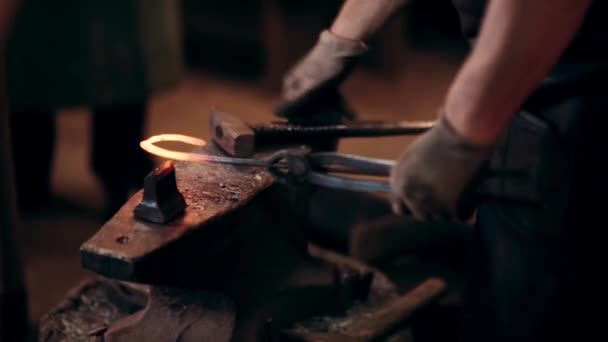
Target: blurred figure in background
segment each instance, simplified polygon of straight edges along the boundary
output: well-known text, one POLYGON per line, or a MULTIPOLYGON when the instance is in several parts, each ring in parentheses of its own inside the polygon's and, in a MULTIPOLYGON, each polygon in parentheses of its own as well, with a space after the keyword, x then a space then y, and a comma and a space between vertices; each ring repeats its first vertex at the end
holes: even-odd
POLYGON ((144 176, 152 169, 153 163, 138 146, 144 132, 148 99, 155 93, 175 87, 181 74, 181 52, 179 2, 169 0, 98 0, 82 2, 69 1, 23 0, 7 48, 7 83, 11 114, 11 126, 15 165, 18 202, 22 211, 35 211, 46 208, 50 204, 51 192, 51 174, 55 135, 54 113, 57 109, 76 106, 91 107, 92 119, 91 165, 107 196, 104 217, 112 214, 125 202, 130 191, 138 189, 144 176))
POLYGON ((22 341, 26 339, 27 329, 27 301, 20 261, 16 252, 13 237, 13 233, 18 223, 18 218, 16 213, 14 183, 9 134, 9 120, 5 81, 5 48, 9 33, 18 5, 18 0, 1 0, 0 5, 0 341, 22 341))

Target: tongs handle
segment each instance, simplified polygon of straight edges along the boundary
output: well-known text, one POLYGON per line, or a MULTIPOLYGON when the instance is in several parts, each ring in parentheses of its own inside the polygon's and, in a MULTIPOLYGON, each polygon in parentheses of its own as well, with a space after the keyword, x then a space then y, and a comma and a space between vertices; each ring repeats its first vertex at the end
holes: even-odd
POLYGON ((309 161, 311 165, 312 169, 333 171, 345 173, 351 173, 375 176, 389 176, 391 170, 394 166, 396 162, 393 160, 371 158, 354 155, 344 154, 332 152, 322 152, 309 155, 309 161))
POLYGON ((313 185, 353 191, 378 192, 387 192, 391 189, 389 183, 385 180, 369 180, 330 175, 323 172, 335 172, 376 176, 388 176, 396 161, 376 159, 330 152, 308 153, 297 151, 281 151, 274 155, 269 164, 269 170, 278 182, 291 184, 306 182, 313 185))
POLYGON ((310 172, 306 180, 311 184, 323 187, 353 191, 362 192, 390 192, 390 185, 388 181, 384 180, 368 180, 330 175, 318 172, 310 172))

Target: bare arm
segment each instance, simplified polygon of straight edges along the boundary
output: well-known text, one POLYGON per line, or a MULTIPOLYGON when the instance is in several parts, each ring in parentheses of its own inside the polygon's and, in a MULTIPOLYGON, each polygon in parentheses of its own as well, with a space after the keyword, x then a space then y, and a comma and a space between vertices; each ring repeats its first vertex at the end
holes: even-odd
MULTIPOLYGON (((367 50, 366 41, 377 32, 387 19, 402 7, 408 0, 347 0, 342 7, 331 28, 323 31, 314 47, 287 72, 283 80, 281 96, 281 103, 274 109, 277 115, 291 119, 302 118, 310 117, 310 112, 327 112, 327 107, 342 107, 340 97, 334 90, 349 74, 359 59, 367 50), (331 99, 329 104, 326 94, 332 94, 331 99)), ((344 108, 340 108, 339 112, 350 112, 344 108)))
POLYGON ((341 37, 361 41, 365 41, 377 32, 379 29, 389 18, 406 4, 409 0, 347 0, 341 9, 331 28, 331 32, 341 37))
POLYGON ((482 28, 474 49, 457 76, 448 92, 445 105, 446 117, 458 133, 472 142, 483 144, 492 144, 504 130, 515 113, 529 95, 548 73, 555 64, 579 28, 591 1, 587 0, 490 0, 482 28))

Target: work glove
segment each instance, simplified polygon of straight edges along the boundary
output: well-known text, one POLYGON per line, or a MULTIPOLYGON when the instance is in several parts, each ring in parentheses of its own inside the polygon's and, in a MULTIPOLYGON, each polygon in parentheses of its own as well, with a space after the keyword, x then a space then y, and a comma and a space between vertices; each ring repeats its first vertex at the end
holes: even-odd
POLYGON ((348 117, 353 115, 338 90, 338 86, 348 75, 361 55, 367 51, 367 46, 362 42, 339 37, 327 30, 323 30, 314 48, 289 71, 284 78, 283 82, 281 103, 275 108, 275 112, 278 116, 287 118, 292 122, 305 120, 312 121, 310 117, 319 114, 328 114, 323 112, 337 112, 348 117))
POLYGON ((416 219, 426 221, 451 220, 466 220, 471 216, 475 207, 475 188, 493 149, 493 146, 483 146, 472 143, 462 137, 451 127, 449 122, 441 115, 435 126, 415 141, 406 150, 400 157, 397 163, 391 171, 390 180, 393 210, 399 215, 409 211, 416 219))

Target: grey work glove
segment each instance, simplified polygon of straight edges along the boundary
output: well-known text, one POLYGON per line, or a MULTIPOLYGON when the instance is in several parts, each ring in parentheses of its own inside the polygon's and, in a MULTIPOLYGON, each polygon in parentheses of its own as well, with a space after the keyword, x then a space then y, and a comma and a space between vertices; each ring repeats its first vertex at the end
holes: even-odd
POLYGON ((492 146, 481 146, 471 143, 457 134, 447 121, 442 115, 434 127, 412 143, 400 157, 390 176, 393 210, 399 214, 403 214, 408 209, 416 219, 427 221, 466 219, 470 217, 474 209, 474 189, 484 165, 493 150, 492 146))
POLYGON ((339 37, 325 29, 321 34, 314 48, 291 69, 284 77, 280 104, 274 109, 277 115, 291 120, 316 114, 327 109, 334 112, 343 110, 348 117, 348 109, 338 90, 339 84, 346 78, 360 56, 367 52, 367 47, 364 43, 339 37))

